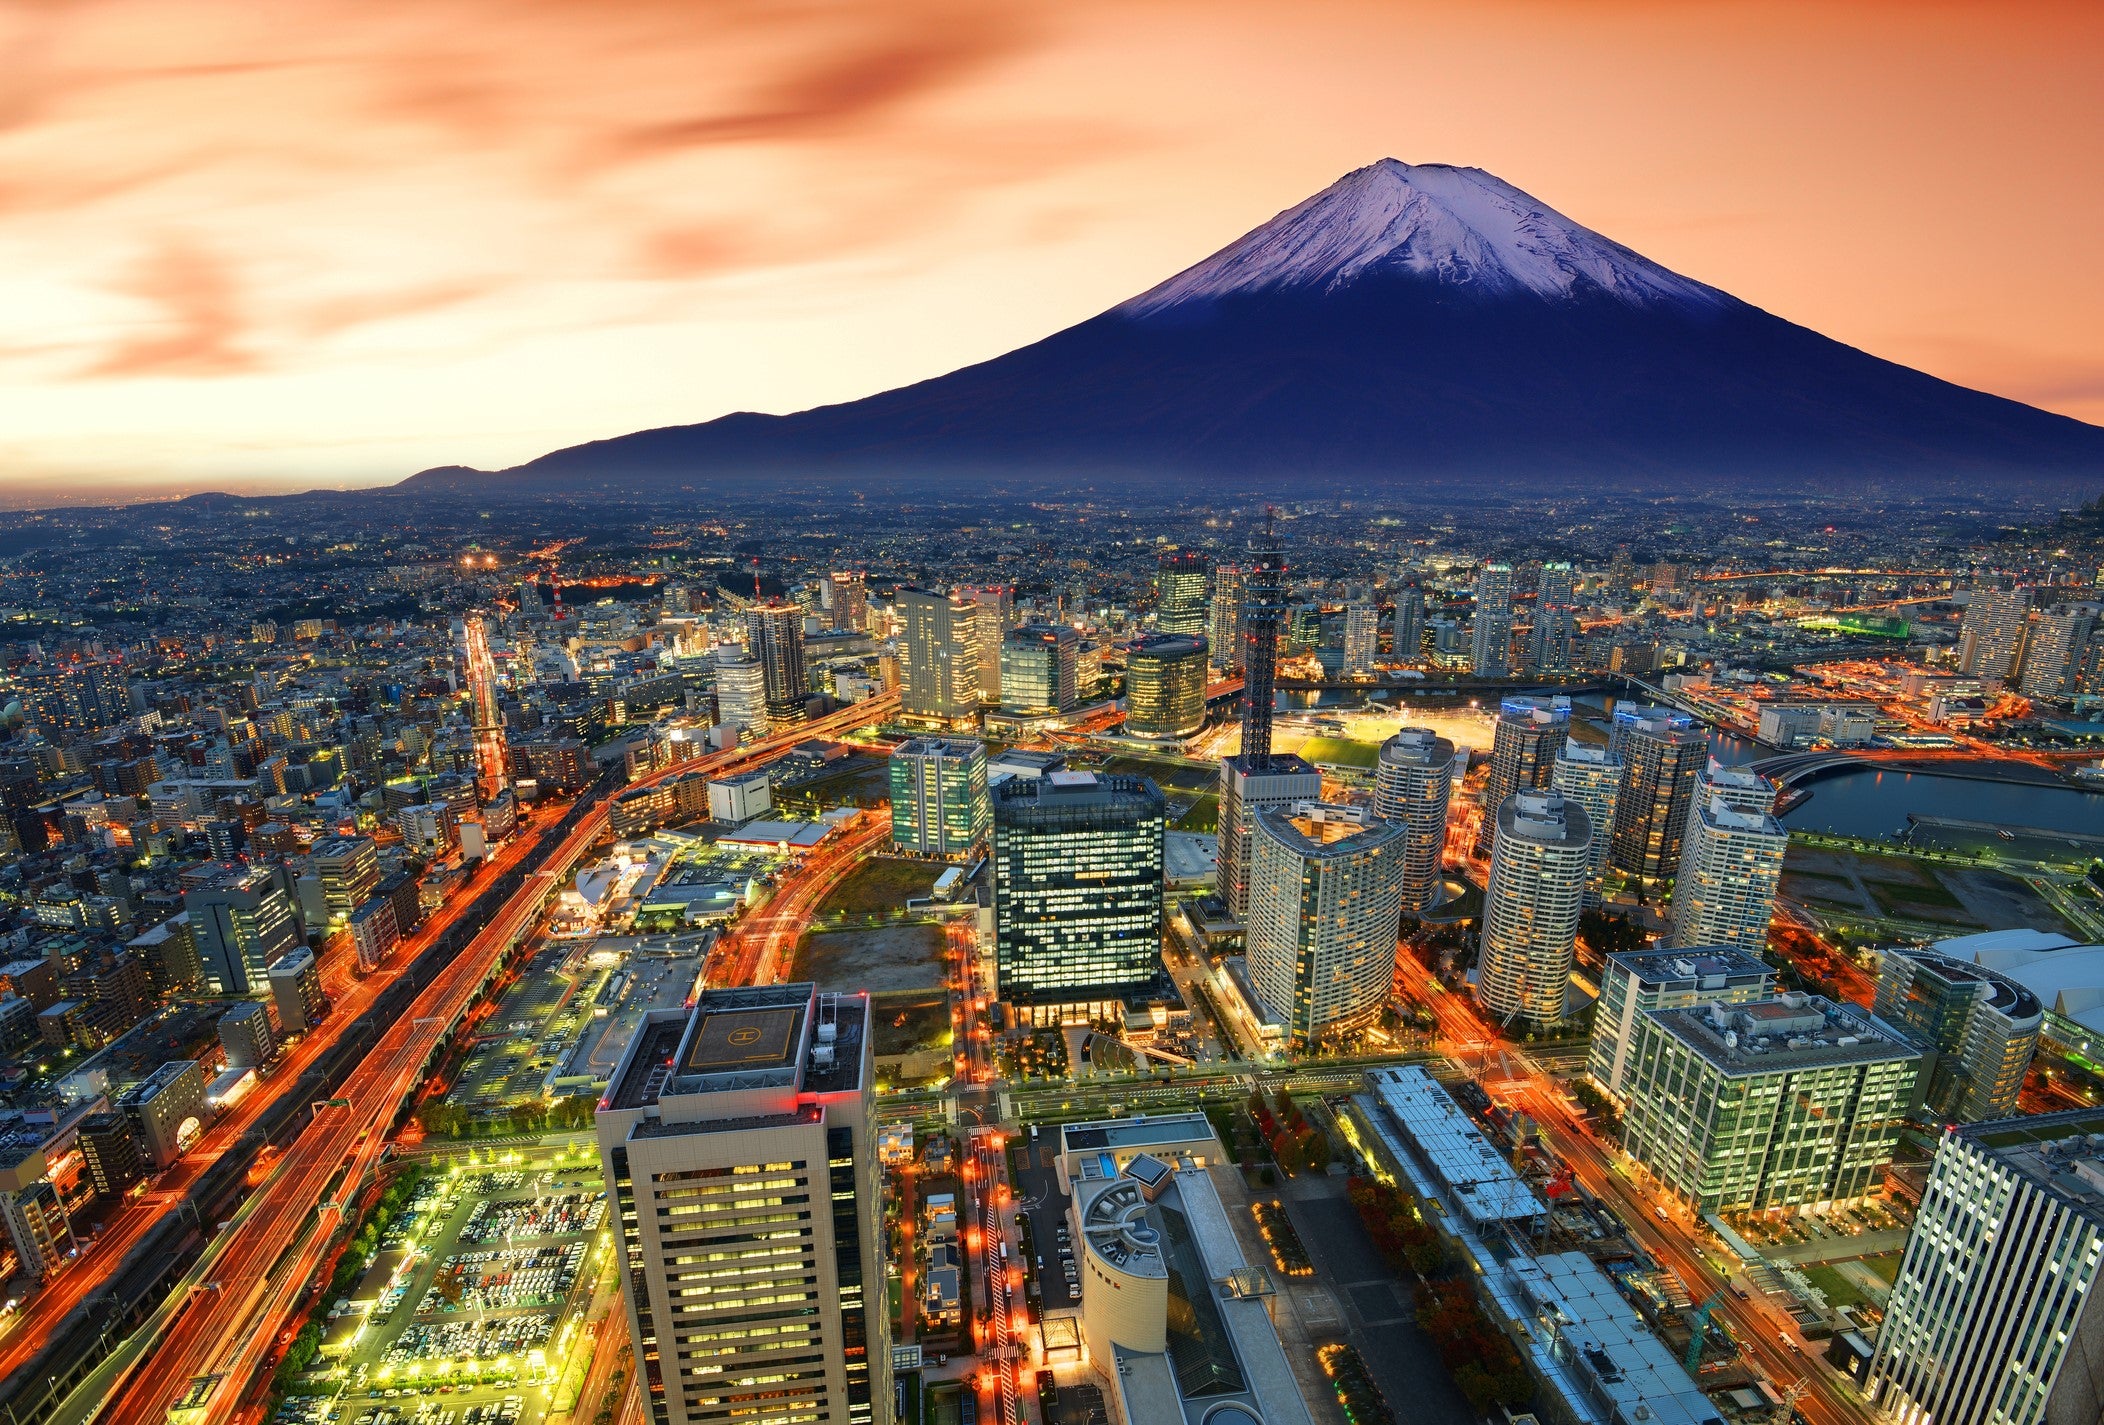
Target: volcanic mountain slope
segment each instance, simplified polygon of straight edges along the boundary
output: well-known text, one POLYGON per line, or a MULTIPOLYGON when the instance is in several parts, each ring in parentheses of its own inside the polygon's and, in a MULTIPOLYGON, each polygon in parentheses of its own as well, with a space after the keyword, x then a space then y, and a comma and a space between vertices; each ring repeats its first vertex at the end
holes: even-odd
POLYGON ((2104 475, 2104 429, 1949 383, 1846 346, 1646 260, 1481 170, 1385 160, 1357 171, 1168 281, 1092 319, 996 359, 865 399, 781 417, 742 413, 699 425, 652 430, 562 450, 498 475, 451 466, 412 477, 408 486, 558 490, 706 483, 715 476, 783 475, 936 479, 1116 477, 1170 489, 1226 480, 1245 486, 1331 480, 1362 485, 1460 479, 1518 487, 1550 476, 1638 487, 1724 479, 1831 491, 1838 479, 1967 484, 1986 479, 2078 480, 2104 475))

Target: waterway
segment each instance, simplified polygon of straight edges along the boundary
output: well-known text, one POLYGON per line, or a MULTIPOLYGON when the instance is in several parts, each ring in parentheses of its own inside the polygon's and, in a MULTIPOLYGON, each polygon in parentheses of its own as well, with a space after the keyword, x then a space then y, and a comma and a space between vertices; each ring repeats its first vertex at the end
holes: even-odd
MULTIPOLYGON (((1908 815, 1935 816, 2099 835, 2104 833, 2104 795, 2071 787, 1993 781, 1929 772, 1911 772, 1868 767, 1826 777, 1807 784, 1813 794, 1781 817, 1786 827, 1870 839, 1889 839, 1907 825, 1908 815)), ((1366 706, 1363 693, 1330 691, 1320 693, 1280 693, 1275 704, 1281 714, 1366 706)), ((1750 740, 1713 732, 1710 752, 1721 764, 1739 765, 1778 754, 1750 740)), ((1406 711, 1411 704, 1465 706, 1482 695, 1452 694, 1421 699, 1398 688, 1374 705, 1406 711)), ((1575 699, 1584 715, 1601 720, 1610 715, 1616 699, 1589 693, 1575 699)))
MULTIPOLYGON (((1790 828, 1869 839, 1890 839, 1907 825, 1908 815, 1934 816, 2091 834, 2104 834, 2104 795, 2070 787, 1984 780, 1972 777, 1865 767, 1804 783, 1813 794, 1783 815, 1781 821, 1790 828)), ((1712 733, 1711 755, 1724 765, 1739 765, 1777 755, 1774 750, 1730 734, 1712 733)), ((1611 706, 1611 700, 1581 699, 1593 707, 1611 706)))

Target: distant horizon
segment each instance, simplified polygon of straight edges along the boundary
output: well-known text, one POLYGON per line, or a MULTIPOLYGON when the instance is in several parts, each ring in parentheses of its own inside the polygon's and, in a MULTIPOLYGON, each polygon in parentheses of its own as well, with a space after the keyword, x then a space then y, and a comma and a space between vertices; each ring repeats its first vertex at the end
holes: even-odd
POLYGON ((737 19, 702 11, 554 7, 489 24, 478 0, 321 2, 323 13, 216 12, 206 25, 194 0, 117 0, 93 14, 60 9, 25 18, 16 84, 30 99, 0 140, 0 237, 8 256, 0 506, 388 485, 435 465, 503 469, 573 444, 745 410, 783 414, 885 391, 1002 354, 1135 296, 1356 168, 1384 157, 1482 168, 1667 267, 1872 354, 2094 424, 2104 423, 2104 281, 2087 255, 2104 223, 2104 193, 2086 179, 2104 100, 2093 80, 2104 12, 2062 0, 1895 11, 1769 0, 1723 10, 1614 0, 1579 11, 1523 0, 1451 8, 1332 0, 1289 16, 1261 7, 975 7, 948 0, 737 19))

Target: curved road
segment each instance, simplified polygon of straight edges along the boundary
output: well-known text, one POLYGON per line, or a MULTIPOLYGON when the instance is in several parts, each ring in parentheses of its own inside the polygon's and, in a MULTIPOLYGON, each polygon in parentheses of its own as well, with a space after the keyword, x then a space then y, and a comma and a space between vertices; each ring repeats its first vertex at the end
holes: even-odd
MULTIPOLYGON (((325 1194, 354 1195, 387 1146, 387 1127, 421 1080, 440 1042, 476 999, 507 953, 534 929, 549 896, 606 830, 607 806, 603 802, 581 818, 547 862, 380 1038, 328 1107, 315 1116, 193 1273, 187 1295, 162 1326, 159 1339, 104 1407, 109 1420, 158 1424, 197 1376, 222 1377, 200 1404, 210 1419, 231 1419, 247 1393, 247 1383, 279 1342, 305 1295, 305 1287, 328 1256, 341 1210, 325 1194)), ((866 727, 897 710, 897 695, 888 693, 744 747, 664 768, 630 784, 647 785, 696 771, 722 771, 777 753, 802 740, 866 727)))

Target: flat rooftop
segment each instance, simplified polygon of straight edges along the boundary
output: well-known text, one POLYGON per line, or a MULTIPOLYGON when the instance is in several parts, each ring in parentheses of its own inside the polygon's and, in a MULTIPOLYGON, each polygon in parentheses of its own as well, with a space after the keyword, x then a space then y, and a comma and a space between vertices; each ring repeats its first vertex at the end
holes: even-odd
POLYGON ((2104 1109, 2080 1109, 2067 1112, 1979 1123, 1956 1130, 1960 1136, 2100 1223, 2104 1223, 2104 1109))
POLYGON ((1425 1070, 1415 1065, 1373 1071, 1367 1082, 1383 1111, 1475 1225, 1545 1216, 1547 1207, 1446 1091, 1425 1070))
POLYGON ((1727 1076, 1755 1076, 1822 1067, 1918 1059, 1921 1053, 1865 1011, 1809 995, 1791 995, 1729 1007, 1718 1005, 1646 1011, 1651 1018, 1727 1076))
POLYGON ((833 1093, 860 1088, 869 1011, 867 995, 820 992, 809 982, 707 991, 690 1010, 647 1011, 634 1043, 615 1072, 603 1104, 611 1110, 645 1109, 667 1097, 756 1089, 785 1090, 792 1095, 833 1093))
POLYGON ((1721 1414, 1607 1276, 1583 1253, 1567 1252, 1513 1260, 1506 1268, 1513 1282, 1537 1314, 1537 1320, 1565 1343, 1563 1358, 1568 1370, 1583 1378, 1588 1396, 1611 1406, 1616 1420, 1645 1420, 1657 1425, 1721 1425, 1721 1414))
POLYGON ((1689 989, 1724 989, 1732 980, 1772 976, 1773 970, 1757 956, 1732 946, 1700 946, 1666 950, 1653 950, 1617 953, 1609 957, 1610 963, 1629 972, 1646 985, 1660 987, 1685 983, 1689 989))
POLYGON ((1215 1137, 1210 1122, 1202 1112, 1164 1115, 1144 1116, 1068 1124, 1061 1127, 1062 1151, 1115 1151, 1122 1148, 1144 1149, 1167 1143, 1206 1140, 1215 1137))
POLYGON ((796 1007, 701 1012, 681 1068, 688 1072, 705 1074, 745 1068, 786 1066, 791 1061, 803 1012, 796 1007))

